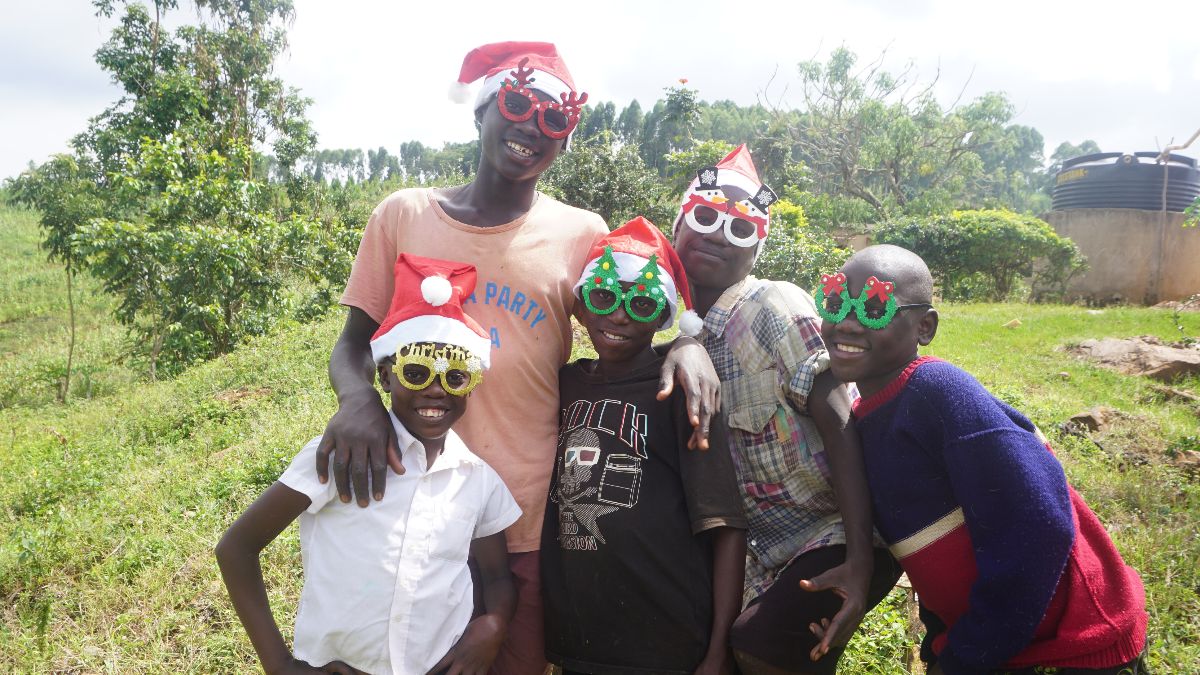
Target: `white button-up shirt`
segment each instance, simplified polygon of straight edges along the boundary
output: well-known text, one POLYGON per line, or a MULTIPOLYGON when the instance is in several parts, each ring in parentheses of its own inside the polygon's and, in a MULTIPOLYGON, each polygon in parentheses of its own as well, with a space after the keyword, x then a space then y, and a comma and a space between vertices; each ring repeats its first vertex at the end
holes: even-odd
POLYGON ((316 667, 338 659, 364 672, 424 675, 463 634, 473 610, 472 582, 466 562, 471 540, 500 532, 517 520, 521 511, 498 475, 484 462, 469 451, 453 431, 448 434, 442 454, 427 468, 425 447, 391 415, 406 472, 400 476, 388 470, 385 498, 365 508, 339 501, 333 480, 322 486, 315 472, 315 454, 321 437, 311 440, 278 480, 311 499, 311 506, 299 519, 305 579, 295 624, 294 655, 316 667))

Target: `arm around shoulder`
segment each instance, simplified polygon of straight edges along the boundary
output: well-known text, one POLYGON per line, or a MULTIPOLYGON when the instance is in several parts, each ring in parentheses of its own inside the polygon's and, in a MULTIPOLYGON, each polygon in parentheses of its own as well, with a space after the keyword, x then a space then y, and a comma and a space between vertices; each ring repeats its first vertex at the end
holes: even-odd
POLYGON ((375 366, 370 349, 370 339, 379 326, 367 313, 356 307, 350 307, 345 324, 332 351, 329 366, 329 377, 338 399, 338 409, 328 423, 316 456, 316 470, 322 482, 327 480, 331 455, 335 482, 342 501, 347 502, 356 494, 360 507, 368 504, 368 471, 375 498, 382 500, 386 486, 386 471, 389 465, 398 474, 405 472, 399 458, 395 433, 386 410, 374 386, 375 366))

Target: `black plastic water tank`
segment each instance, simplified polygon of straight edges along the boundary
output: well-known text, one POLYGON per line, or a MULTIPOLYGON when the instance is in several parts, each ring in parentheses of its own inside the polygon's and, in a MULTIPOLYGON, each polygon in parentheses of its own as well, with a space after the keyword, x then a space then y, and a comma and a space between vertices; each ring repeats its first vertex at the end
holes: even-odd
MULTIPOLYGON (((1161 210, 1163 206, 1162 195, 1165 166, 1156 162, 1157 152, 1099 153, 1074 158, 1065 162, 1057 175, 1053 196, 1053 210, 1089 208, 1122 208, 1148 210, 1161 210)), ((1166 207, 1167 211, 1182 212, 1200 195, 1200 172, 1196 159, 1171 154, 1166 163, 1167 194, 1166 207)))

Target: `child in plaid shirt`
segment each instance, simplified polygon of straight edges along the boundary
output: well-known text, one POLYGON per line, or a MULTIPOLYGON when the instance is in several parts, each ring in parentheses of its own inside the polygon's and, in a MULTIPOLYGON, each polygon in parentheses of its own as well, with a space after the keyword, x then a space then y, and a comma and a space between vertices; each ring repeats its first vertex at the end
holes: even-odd
POLYGON ((729 440, 748 519, 745 607, 732 629, 731 642, 742 673, 833 673, 844 646, 867 610, 882 600, 899 576, 899 568, 885 548, 873 546, 870 507, 859 443, 850 421, 850 401, 845 388, 830 375, 815 304, 806 292, 789 283, 755 279, 749 273, 766 238, 774 193, 760 182, 747 149, 742 145, 716 166, 701 169, 686 194, 675 224, 675 248, 683 263, 703 325, 696 337, 704 344, 720 376, 729 440))

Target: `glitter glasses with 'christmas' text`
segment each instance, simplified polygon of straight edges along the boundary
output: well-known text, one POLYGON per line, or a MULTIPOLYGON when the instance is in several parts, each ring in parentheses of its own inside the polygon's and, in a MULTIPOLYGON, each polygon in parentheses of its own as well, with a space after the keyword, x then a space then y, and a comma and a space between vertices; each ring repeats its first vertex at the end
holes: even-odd
POLYGON ((482 361, 465 349, 456 345, 445 345, 440 348, 430 342, 403 345, 397 352, 394 369, 401 384, 410 390, 419 391, 429 386, 435 377, 440 378, 442 388, 451 395, 465 396, 482 381, 482 361))

